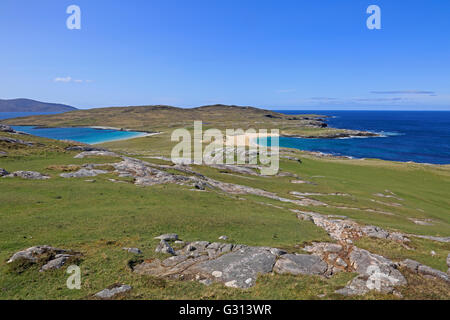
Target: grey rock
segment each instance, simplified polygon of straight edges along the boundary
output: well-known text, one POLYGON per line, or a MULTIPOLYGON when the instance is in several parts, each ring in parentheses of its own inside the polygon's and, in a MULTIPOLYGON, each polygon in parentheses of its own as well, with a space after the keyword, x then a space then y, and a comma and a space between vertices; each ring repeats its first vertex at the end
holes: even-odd
POLYGON ((335 292, 346 296, 361 295, 368 293, 370 290, 368 286, 367 285, 367 277, 362 276, 358 276, 352 280, 343 288, 336 291, 335 292))
POLYGON ((430 240, 438 242, 449 243, 450 241, 450 237, 439 237, 435 236, 417 235, 410 235, 419 238, 427 239, 430 240))
POLYGON ((435 278, 448 282, 450 282, 450 276, 446 273, 439 270, 434 269, 428 266, 422 264, 416 261, 410 259, 406 259, 401 262, 400 261, 400 266, 404 267, 413 272, 419 274, 426 276, 435 278))
POLYGON ((15 133, 16 131, 11 128, 12 127, 6 125, 0 124, 0 132, 2 132, 15 133))
POLYGON ((81 145, 77 146, 71 146, 66 148, 67 151, 108 151, 102 148, 98 148, 87 145, 81 145))
POLYGON ((95 297, 102 299, 110 299, 120 294, 123 294, 131 290, 132 288, 131 286, 121 284, 123 285, 118 285, 110 289, 105 289, 95 294, 95 297))
POLYGON ((450 253, 449 253, 446 260, 447 265, 450 269, 450 253))
POLYGON ((104 174, 108 173, 108 171, 102 170, 98 170, 94 169, 90 170, 82 168, 82 169, 79 170, 75 172, 64 173, 60 174, 61 177, 66 178, 75 178, 88 177, 92 177, 96 176, 100 174, 104 174))
POLYGON ((28 146, 32 146, 35 144, 32 142, 26 141, 18 139, 16 139, 5 137, 0 137, 0 141, 13 144, 18 144, 28 146))
POLYGON ((228 236, 222 235, 224 236, 221 236, 217 239, 221 240, 226 241, 228 240, 228 236))
POLYGON ((123 250, 127 251, 127 252, 135 254, 140 254, 138 255, 142 254, 142 251, 138 248, 125 248, 127 247, 123 248, 123 250))
POLYGON ((4 177, 3 176, 9 175, 9 171, 8 173, 5 169, 1 168, 0 169, 0 177, 4 177))
POLYGON ((155 239, 166 241, 174 241, 179 240, 179 236, 177 234, 173 233, 169 234, 164 234, 154 238, 155 239))
POLYGON ((68 259, 69 259, 74 256, 73 255, 65 254, 57 254, 54 259, 51 260, 41 267, 40 272, 42 272, 50 270, 59 269, 64 266, 68 259))
POLYGON ((12 173, 5 177, 19 177, 24 179, 35 180, 43 180, 50 179, 50 177, 45 175, 40 174, 42 173, 31 171, 17 171, 12 173))
POLYGON ((118 157, 118 154, 108 151, 84 151, 74 157, 74 158, 81 159, 87 157, 97 156, 112 157, 118 157))
POLYGON ((161 240, 155 251, 155 252, 160 253, 170 254, 175 255, 175 252, 173 248, 169 245, 167 241, 163 240, 161 240))
POLYGON ((275 265, 273 271, 282 274, 287 274, 285 273, 296 275, 302 274, 307 275, 325 275, 325 274, 329 266, 319 257, 315 255, 302 254, 300 255, 289 254, 285 254, 278 259, 275 265))
POLYGON ((63 254, 68 252, 68 250, 61 249, 52 247, 47 245, 40 246, 35 246, 18 252, 13 255, 6 263, 11 263, 17 260, 25 260, 34 263, 38 262, 44 255, 54 255, 63 254))
POLYGON ((238 251, 225 254, 213 260, 208 260, 195 265, 191 271, 214 278, 217 281, 223 282, 227 287, 244 288, 248 288, 254 285, 258 274, 265 274, 271 272, 276 261, 276 257, 270 251, 256 247, 247 247, 238 251))

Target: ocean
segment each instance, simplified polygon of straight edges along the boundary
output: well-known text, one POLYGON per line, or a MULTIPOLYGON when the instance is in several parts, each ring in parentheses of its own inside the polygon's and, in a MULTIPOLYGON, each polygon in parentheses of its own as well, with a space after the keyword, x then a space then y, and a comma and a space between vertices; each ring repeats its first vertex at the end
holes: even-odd
POLYGON ((301 150, 316 151, 337 155, 349 156, 357 158, 375 158, 379 159, 405 162, 410 161, 422 163, 443 164, 450 164, 450 111, 342 111, 291 110, 287 111, 277 111, 286 114, 316 114, 329 116, 326 121, 330 127, 369 131, 379 133, 383 137, 331 139, 309 139, 280 137, 280 147, 296 148, 301 150))
MULTIPOLYGON (((280 146, 320 152, 357 158, 373 158, 396 161, 441 164, 450 164, 450 111, 346 111, 284 110, 279 112, 290 114, 317 114, 329 116, 326 121, 330 127, 368 131, 380 133, 383 137, 332 139, 309 139, 280 137, 280 146)), ((72 140, 91 144, 139 136, 143 133, 112 130, 100 130, 89 128, 69 128, 35 129, 31 127, 14 127, 19 130, 43 137, 65 140, 72 140)), ((0 119, 38 114, 36 113, 0 113, 0 119)))

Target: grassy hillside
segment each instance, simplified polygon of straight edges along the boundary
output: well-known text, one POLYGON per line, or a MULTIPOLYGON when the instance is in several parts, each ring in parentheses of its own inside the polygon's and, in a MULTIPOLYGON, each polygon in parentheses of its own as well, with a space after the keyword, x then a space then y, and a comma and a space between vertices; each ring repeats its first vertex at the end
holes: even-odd
POLYGON ((192 128, 194 120, 203 121, 204 128, 217 128, 222 129, 229 128, 280 129, 283 134, 313 136, 325 136, 337 133, 343 133, 347 131, 340 129, 324 128, 324 123, 319 115, 287 115, 267 110, 250 107, 244 107, 220 105, 213 105, 189 109, 178 108, 169 106, 118 107, 81 110, 59 114, 27 117, 4 120, 0 122, 12 125, 30 125, 54 127, 89 126, 104 126, 137 130, 142 131, 165 131, 183 127, 192 128))
MULTIPOLYGON (((341 273, 329 279, 312 276, 269 275, 258 278, 256 286, 247 290, 227 288, 220 284, 206 287, 196 282, 171 280, 140 276, 131 272, 127 265, 137 257, 125 251, 121 247, 140 247, 146 259, 158 257, 154 250, 158 242, 152 238, 162 233, 175 232, 186 241, 200 240, 215 241, 222 235, 227 235, 232 243, 277 247, 293 252, 302 252, 301 247, 312 241, 332 241, 325 231, 308 221, 300 221, 290 209, 299 209, 296 205, 252 195, 230 195, 216 190, 196 191, 186 186, 171 184, 142 187, 131 184, 128 178, 121 178, 113 173, 87 178, 64 179, 58 176, 69 165, 79 166, 90 163, 104 164, 117 162, 119 158, 105 157, 73 159, 78 152, 64 150, 70 144, 36 137, 1 133, 1 136, 18 138, 35 143, 35 146, 0 144, 0 167, 10 172, 20 170, 33 170, 49 175, 52 179, 39 181, 25 180, 18 178, 0 178, 0 299, 72 299, 89 298, 95 293, 115 283, 128 283, 134 288, 124 299, 319 299, 318 295, 326 294, 325 299, 346 299, 333 291, 344 286, 355 274, 341 273), (83 285, 81 290, 68 290, 65 285, 67 275, 61 270, 39 273, 37 266, 20 273, 11 270, 5 262, 13 253, 28 247, 44 244, 76 250, 84 253, 81 264, 83 285), (112 182, 111 178, 123 183, 112 182)), ((288 176, 264 177, 233 173, 205 166, 192 166, 195 171, 221 181, 263 189, 291 199, 290 192, 330 193, 335 192, 348 193, 348 197, 320 195, 310 197, 328 203, 329 207, 305 207, 301 210, 344 215, 364 224, 372 224, 391 230, 423 235, 450 236, 449 198, 450 166, 432 166, 371 160, 350 160, 317 158, 301 151, 283 152, 302 159, 302 163, 282 158, 281 169, 311 183, 305 184, 293 184, 288 176), (402 201, 380 198, 375 194, 388 190, 396 194, 402 201), (432 221, 431 225, 414 224, 413 219, 432 221), (390 202, 400 202, 400 206, 391 206, 390 202), (335 207, 347 207, 352 209, 339 209, 335 207)), ((393 259, 411 258, 440 270, 446 271, 446 258, 450 250, 450 244, 415 238, 408 247, 386 240, 362 239, 357 245, 393 259)), ((169 134, 103 144, 109 149, 157 164, 171 164, 163 160, 148 157, 165 156, 170 152, 169 134)), ((405 298, 450 299, 448 287, 441 282, 406 273, 410 286, 399 289, 405 298)), ((371 293, 359 298, 378 299, 395 299, 395 296, 371 293)))

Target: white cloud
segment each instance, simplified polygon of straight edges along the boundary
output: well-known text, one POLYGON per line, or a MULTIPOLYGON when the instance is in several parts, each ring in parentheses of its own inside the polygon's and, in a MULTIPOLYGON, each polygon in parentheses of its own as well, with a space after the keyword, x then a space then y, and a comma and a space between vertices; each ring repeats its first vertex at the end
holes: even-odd
POLYGON ((72 81, 72 79, 69 75, 68 77, 58 77, 54 79, 54 82, 60 82, 67 83, 72 81))
POLYGON ((86 80, 78 79, 74 79, 70 76, 66 76, 68 77, 58 77, 54 78, 54 82, 63 83, 71 83, 69 82, 78 83, 91 83, 94 81, 92 80, 86 80))

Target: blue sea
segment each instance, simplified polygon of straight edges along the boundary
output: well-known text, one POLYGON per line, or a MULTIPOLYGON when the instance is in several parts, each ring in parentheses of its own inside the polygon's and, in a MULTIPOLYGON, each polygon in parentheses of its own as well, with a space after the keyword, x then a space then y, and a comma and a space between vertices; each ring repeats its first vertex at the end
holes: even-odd
POLYGON ((358 158, 373 158, 396 161, 410 161, 423 163, 444 164, 450 164, 450 111, 344 111, 290 110, 288 111, 277 111, 287 114, 316 114, 329 116, 327 122, 330 127, 368 131, 380 133, 383 137, 365 138, 325 139, 309 139, 280 137, 280 147, 296 148, 302 150, 317 151, 337 155, 343 155, 358 158))
MULTIPOLYGON (((432 111, 428 112, 416 111, 342 111, 290 110, 288 111, 278 111, 287 114, 318 114, 328 116, 327 122, 330 127, 368 131, 380 133, 383 137, 365 138, 325 139, 308 139, 281 137, 279 146, 360 158, 373 158, 396 161, 409 161, 438 164, 450 164, 450 111, 432 111)), ((72 140, 92 144, 120 139, 136 137, 143 133, 137 132, 131 132, 112 130, 101 130, 90 128, 62 128, 42 129, 31 127, 14 126, 15 129, 39 136, 63 140, 72 140)), ((0 119, 11 118, 39 114, 37 113, 0 113, 0 119)))
MULTIPOLYGON (((60 140, 70 140, 88 144, 94 144, 117 140, 126 139, 142 136, 143 132, 123 131, 108 129, 101 129, 77 127, 63 128, 38 128, 31 126, 12 126, 13 129, 42 137, 60 140)), ((17 113, 7 112, 9 113, 0 113, 0 119, 21 117, 44 114, 44 113, 17 113)), ((50 113, 45 113, 46 114, 52 114, 50 113)))

